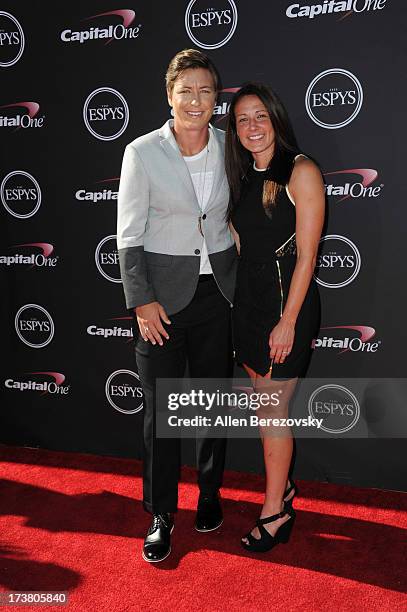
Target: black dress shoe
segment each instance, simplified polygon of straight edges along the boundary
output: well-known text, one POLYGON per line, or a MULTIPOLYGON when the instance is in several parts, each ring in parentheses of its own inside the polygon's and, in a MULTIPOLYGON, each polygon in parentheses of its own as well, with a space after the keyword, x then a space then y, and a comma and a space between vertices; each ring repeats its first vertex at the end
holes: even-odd
POLYGON ((171 551, 171 539, 170 537, 174 527, 173 519, 169 513, 153 514, 153 520, 149 528, 144 542, 142 555, 144 560, 148 562, 159 562, 168 557, 171 551))
POLYGON ((206 495, 201 493, 199 497, 198 505, 195 524, 195 529, 200 532, 209 532, 218 528, 223 522, 223 514, 218 491, 215 495, 206 495))

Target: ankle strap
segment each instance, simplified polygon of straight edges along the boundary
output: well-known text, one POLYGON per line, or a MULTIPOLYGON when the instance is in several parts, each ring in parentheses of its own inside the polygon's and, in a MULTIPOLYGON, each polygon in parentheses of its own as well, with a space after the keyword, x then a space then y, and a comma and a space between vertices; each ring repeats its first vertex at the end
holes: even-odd
POLYGON ((277 514, 257 520, 257 526, 260 526, 274 521, 285 516, 287 513, 286 509, 277 514))

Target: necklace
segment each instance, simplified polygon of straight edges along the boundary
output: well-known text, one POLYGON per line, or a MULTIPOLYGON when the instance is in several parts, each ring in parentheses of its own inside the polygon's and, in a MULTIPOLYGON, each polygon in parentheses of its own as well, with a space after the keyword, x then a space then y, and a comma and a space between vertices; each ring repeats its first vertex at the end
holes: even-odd
POLYGON ((198 220, 198 229, 201 235, 204 236, 202 227, 203 209, 205 193, 205 187, 207 172, 207 163, 208 159, 209 147, 207 143, 206 148, 205 162, 203 176, 203 185, 201 185, 202 177, 202 170, 200 173, 199 181, 199 185, 200 189, 199 189, 201 200, 198 204, 200 209, 200 214, 198 220))

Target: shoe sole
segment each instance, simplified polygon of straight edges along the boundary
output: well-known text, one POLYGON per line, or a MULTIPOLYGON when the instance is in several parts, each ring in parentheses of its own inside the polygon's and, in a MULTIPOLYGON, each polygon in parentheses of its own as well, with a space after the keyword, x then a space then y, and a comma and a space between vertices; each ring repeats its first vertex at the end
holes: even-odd
POLYGON ((222 521, 216 526, 210 529, 198 529, 196 525, 195 524, 195 529, 197 532, 204 533, 215 531, 217 529, 223 524, 223 518, 222 521))
MULTIPOLYGON (((148 563, 158 563, 164 561, 170 554, 172 549, 170 545, 170 547, 168 553, 163 558, 156 560, 146 558, 144 554, 144 551, 142 551, 142 558, 148 563)), ((170 532, 170 536, 171 535, 174 529, 174 524, 170 532)))

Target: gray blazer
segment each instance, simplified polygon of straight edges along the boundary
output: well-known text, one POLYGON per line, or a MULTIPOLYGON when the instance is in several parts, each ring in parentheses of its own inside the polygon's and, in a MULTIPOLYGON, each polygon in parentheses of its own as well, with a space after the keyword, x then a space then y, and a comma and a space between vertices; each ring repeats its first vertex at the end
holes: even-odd
MULTIPOLYGON (((123 160, 118 199, 117 245, 127 308, 131 309, 156 300, 163 305, 168 314, 176 313, 188 305, 194 295, 198 281, 203 237, 199 231, 198 222, 200 211, 193 184, 186 164, 178 148, 170 143, 175 141, 168 121, 163 127, 136 139, 126 147, 123 160)), ((216 281, 225 298, 232 303, 234 293, 237 253, 225 217, 229 196, 229 191, 223 163, 224 153, 224 132, 211 126, 214 146, 218 147, 220 163, 216 166, 213 186, 202 223, 210 261, 216 281)))

